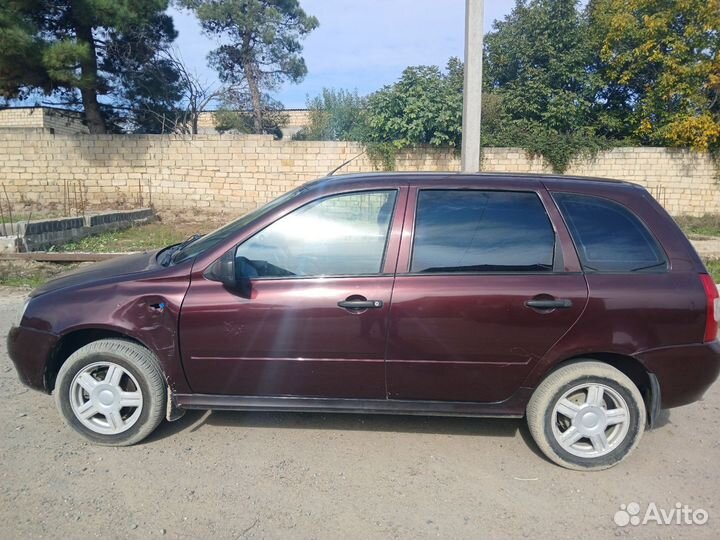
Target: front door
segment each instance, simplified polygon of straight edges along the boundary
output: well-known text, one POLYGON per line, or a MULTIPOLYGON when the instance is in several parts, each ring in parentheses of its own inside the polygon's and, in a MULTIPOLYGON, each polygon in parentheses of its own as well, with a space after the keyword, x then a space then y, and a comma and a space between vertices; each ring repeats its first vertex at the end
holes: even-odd
POLYGON ((394 212, 405 203, 405 190, 386 189, 333 195, 311 202, 280 219, 242 243, 236 248, 236 263, 251 280, 251 292, 245 297, 225 289, 220 283, 205 279, 193 280, 182 307, 180 330, 183 363, 192 389, 195 393, 256 396, 301 396, 347 398, 386 398, 384 360, 387 324, 403 212, 394 212))
POLYGON ((399 267, 394 289, 388 341, 387 370, 388 398, 394 399, 493 402, 504 401, 519 387, 534 365, 573 324, 583 311, 587 297, 587 286, 582 272, 566 270, 557 236, 538 192, 501 190, 446 190, 428 189, 411 196, 408 220, 414 223, 414 236, 405 268, 399 267))

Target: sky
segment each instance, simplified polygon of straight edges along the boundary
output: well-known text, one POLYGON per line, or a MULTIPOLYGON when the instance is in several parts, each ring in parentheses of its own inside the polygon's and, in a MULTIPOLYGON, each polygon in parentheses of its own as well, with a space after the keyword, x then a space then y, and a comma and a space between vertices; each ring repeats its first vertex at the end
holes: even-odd
MULTIPOLYGON (((397 80, 406 67, 420 64, 444 66, 451 56, 463 57, 465 0, 301 0, 301 5, 306 12, 317 17, 321 25, 304 40, 304 56, 309 73, 300 84, 286 85, 272 96, 281 101, 286 108, 304 108, 307 96, 317 96, 324 87, 342 88, 367 94, 397 80)), ((214 39, 203 35, 195 17, 189 12, 170 9, 179 34, 176 45, 185 63, 208 83, 217 83, 215 72, 207 66, 206 55, 218 45, 214 39)), ((486 32, 491 29, 493 21, 510 14, 515 0, 486 0, 484 26, 486 32)))

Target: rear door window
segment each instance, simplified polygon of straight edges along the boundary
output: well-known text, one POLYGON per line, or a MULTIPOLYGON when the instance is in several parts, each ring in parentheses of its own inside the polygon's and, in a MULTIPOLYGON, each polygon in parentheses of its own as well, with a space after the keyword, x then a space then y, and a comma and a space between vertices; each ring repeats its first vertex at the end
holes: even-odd
POLYGON ((663 271, 668 267, 664 253, 640 219, 624 206, 610 200, 598 197, 566 193, 555 193, 553 196, 565 218, 577 249, 584 270, 592 272, 622 272, 663 271))
POLYGON ((537 194, 528 192, 465 190, 424 190, 419 193, 417 207, 411 273, 499 272, 552 272, 553 265, 555 234, 544 207, 537 194))

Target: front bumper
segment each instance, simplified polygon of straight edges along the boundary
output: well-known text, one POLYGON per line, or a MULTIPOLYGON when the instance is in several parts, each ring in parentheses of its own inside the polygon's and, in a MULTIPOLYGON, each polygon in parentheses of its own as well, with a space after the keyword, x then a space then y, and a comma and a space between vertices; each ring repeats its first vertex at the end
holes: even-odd
POLYGON ((636 355, 650 373, 656 376, 660 387, 661 403, 662 408, 670 408, 685 405, 700 400, 706 391, 720 375, 720 344, 717 340, 710 343, 669 347, 645 351, 636 355))
POLYGON ((46 379, 46 372, 49 358, 60 337, 53 334, 21 326, 22 327, 12 327, 7 337, 7 345, 8 353, 16 368, 20 381, 30 388, 48 393, 50 392, 46 379))

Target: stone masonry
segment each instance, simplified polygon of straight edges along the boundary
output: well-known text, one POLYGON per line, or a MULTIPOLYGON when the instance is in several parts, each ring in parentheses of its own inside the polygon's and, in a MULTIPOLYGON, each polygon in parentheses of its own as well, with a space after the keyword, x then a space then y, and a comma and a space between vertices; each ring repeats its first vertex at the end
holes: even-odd
MULTIPOLYGON (((161 212, 173 213, 194 210, 235 216, 252 209, 304 182, 323 176, 346 160, 361 155, 340 171, 344 173, 373 171, 373 165, 359 144, 350 142, 326 142, 274 141, 271 136, 223 135, 171 136, 149 135, 74 135, 52 134, 42 128, 28 128, 9 131, 0 129, 0 196, 6 205, 3 185, 17 215, 23 211, 62 210, 80 197, 87 209, 119 209, 151 205, 161 212)), ((598 155, 596 159, 576 162, 567 174, 624 179, 642 184, 673 214, 701 215, 707 213, 720 213, 720 193, 715 165, 708 156, 687 151, 658 148, 618 148, 598 155)), ((459 157, 450 149, 418 148, 397 156, 396 169, 402 171, 458 171, 459 157)), ((484 171, 531 172, 551 172, 542 159, 530 159, 523 150, 507 148, 484 149, 483 166, 484 171)))

